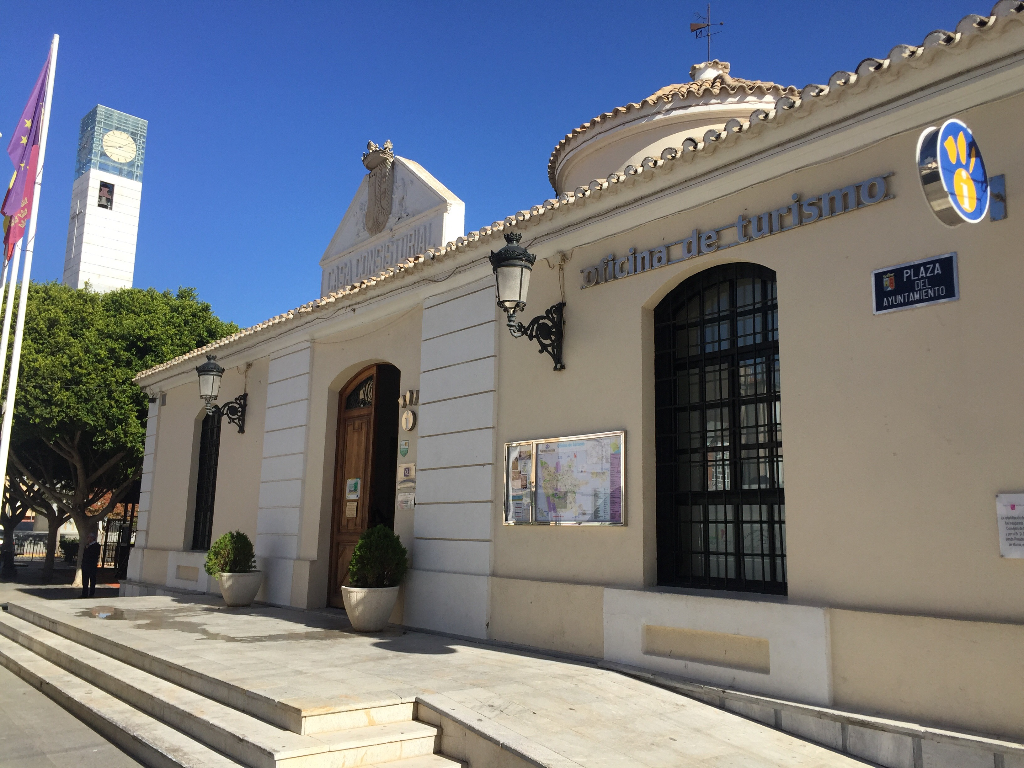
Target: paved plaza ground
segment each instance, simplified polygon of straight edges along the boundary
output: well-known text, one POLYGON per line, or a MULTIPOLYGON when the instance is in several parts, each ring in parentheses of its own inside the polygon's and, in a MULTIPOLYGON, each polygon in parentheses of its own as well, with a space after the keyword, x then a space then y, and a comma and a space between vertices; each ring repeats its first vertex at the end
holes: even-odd
MULTIPOLYGON (((369 636, 353 633, 342 613, 299 611, 266 607, 226 609, 220 600, 160 597, 47 601, 46 613, 99 636, 201 674, 243 688, 282 707, 309 712, 421 699, 443 710, 459 712, 482 733, 492 732, 550 757, 542 764, 602 768, 614 766, 795 766, 819 768, 864 765, 858 761, 724 711, 582 661, 562 659, 397 628, 369 636)), ((22 604, 39 597, 16 598, 22 604)))
MULTIPOLYGON (((0 768, 133 768, 140 765, 46 696, 0 665, 0 768)), ((52 600, 65 600, 80 595, 80 589, 69 587, 74 577, 74 569, 58 563, 51 584, 43 584, 41 563, 19 561, 16 566, 17 581, 0 582, 0 604, 26 596, 52 600)), ((97 590, 97 597, 110 598, 117 596, 117 584, 110 585, 108 574, 97 590)))
POLYGON ((0 767, 5 768, 134 768, 141 765, 114 746, 59 705, 0 665, 0 767))
MULTIPOLYGON (((43 578, 42 560, 17 559, 16 564, 16 580, 0 581, 0 605, 19 595, 34 597, 50 600, 62 600, 80 597, 81 589, 70 586, 74 579, 75 571, 74 567, 65 563, 61 559, 57 560, 51 579, 47 583, 43 578)), ((101 569, 98 576, 96 597, 117 597, 119 584, 113 569, 101 569)))

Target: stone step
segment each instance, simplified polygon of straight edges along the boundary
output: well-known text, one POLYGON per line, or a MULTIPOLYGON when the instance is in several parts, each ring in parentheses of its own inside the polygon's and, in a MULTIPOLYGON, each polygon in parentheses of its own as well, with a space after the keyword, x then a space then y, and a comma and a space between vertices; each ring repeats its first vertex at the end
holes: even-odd
POLYGON ((22 646, 54 665, 216 750, 252 768, 347 768, 433 754, 439 738, 437 727, 413 721, 359 727, 308 735, 294 733, 212 700, 11 615, 0 613, 0 635, 22 646))
POLYGON ((308 735, 358 727, 410 721, 414 716, 415 704, 413 698, 403 699, 397 697, 376 702, 347 706, 342 705, 324 706, 322 701, 305 706, 268 697, 242 687, 201 673, 120 642, 115 639, 87 631, 44 611, 45 603, 39 610, 31 605, 11 602, 9 606, 9 614, 99 653, 108 656, 212 700, 298 734, 308 735))
POLYGON ((141 712, 98 688, 63 670, 5 637, 0 637, 0 663, 52 699, 136 760, 153 768, 239 768, 239 764, 180 732, 141 712))
POLYGON ((368 768, 469 768, 466 764, 437 754, 402 759, 385 763, 380 763, 374 764, 368 768))

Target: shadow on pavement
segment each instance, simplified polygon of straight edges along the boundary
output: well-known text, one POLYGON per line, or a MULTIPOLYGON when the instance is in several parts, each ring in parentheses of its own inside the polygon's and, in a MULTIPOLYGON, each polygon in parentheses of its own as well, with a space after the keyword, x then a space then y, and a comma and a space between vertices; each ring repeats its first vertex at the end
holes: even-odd
MULTIPOLYGON (((75 568, 66 564, 61 561, 55 564, 51 579, 47 582, 44 578, 42 561, 15 561, 15 580, 0 581, 0 602, 16 599, 20 595, 51 600, 78 599, 81 595, 81 588, 71 586, 75 575, 75 568)), ((114 569, 100 569, 97 587, 94 599, 118 597, 119 586, 114 569)))
POLYGON ((408 634, 403 632, 401 636, 386 638, 374 643, 373 646, 380 649, 398 653, 424 655, 446 655, 456 653, 456 649, 448 644, 449 639, 436 635, 427 635, 418 633, 408 634), (426 642, 424 638, 432 638, 426 642))

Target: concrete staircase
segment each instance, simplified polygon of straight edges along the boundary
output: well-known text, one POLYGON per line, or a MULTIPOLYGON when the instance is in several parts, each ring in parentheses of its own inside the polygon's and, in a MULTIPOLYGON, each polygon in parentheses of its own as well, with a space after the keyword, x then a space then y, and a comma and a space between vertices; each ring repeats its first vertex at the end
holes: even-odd
POLYGON ((387 766, 391 768, 458 768, 464 764, 437 754, 441 741, 440 728, 416 720, 416 702, 383 702, 378 706, 326 711, 301 711, 223 682, 206 678, 137 650, 126 654, 123 648, 67 624, 54 621, 24 606, 12 604, 10 612, 0 612, 0 663, 43 692, 140 762, 155 768, 245 766, 252 768, 349 768, 355 766, 387 766))

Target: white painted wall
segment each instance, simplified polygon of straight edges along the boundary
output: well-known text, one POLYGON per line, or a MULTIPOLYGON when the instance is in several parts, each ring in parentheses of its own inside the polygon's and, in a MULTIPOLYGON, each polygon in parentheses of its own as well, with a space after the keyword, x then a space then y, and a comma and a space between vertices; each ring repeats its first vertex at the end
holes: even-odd
POLYGON ((135 546, 131 550, 126 578, 132 581, 140 581, 142 577, 142 561, 147 542, 156 452, 157 434, 160 410, 159 397, 150 400, 146 425, 146 436, 144 448, 143 471, 140 487, 140 496, 137 513, 135 546))
POLYGON ((299 532, 304 480, 305 456, 308 428, 312 347, 309 342, 304 342, 273 353, 270 358, 255 549, 259 567, 265 573, 259 600, 281 605, 291 605, 293 565, 298 556, 299 532))
POLYGON ((604 655, 606 660, 667 673, 706 683, 808 703, 829 706, 833 703, 828 618, 826 609, 769 601, 760 595, 747 599, 606 588, 604 592, 604 655), (645 624, 691 629, 768 639, 769 643, 770 674, 643 654, 643 628, 645 624))
POLYGON ((89 282, 93 289, 101 292, 132 286, 141 200, 142 183, 92 168, 74 181, 62 283, 79 289, 89 282), (102 180, 114 185, 113 206, 110 210, 98 207, 99 185, 102 180))
POLYGON ((496 311, 492 280, 488 278, 425 300, 422 327, 417 489, 412 568, 406 587, 404 624, 476 637, 486 637, 489 618, 489 579, 492 569, 492 527, 495 513, 493 484, 495 445, 496 311))
POLYGON ((165 585, 171 588, 220 594, 219 582, 208 575, 205 570, 205 564, 207 553, 203 551, 169 551, 168 558, 165 585))

